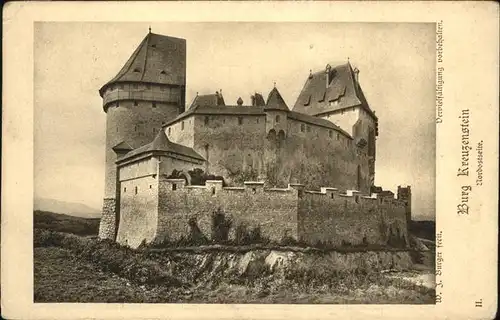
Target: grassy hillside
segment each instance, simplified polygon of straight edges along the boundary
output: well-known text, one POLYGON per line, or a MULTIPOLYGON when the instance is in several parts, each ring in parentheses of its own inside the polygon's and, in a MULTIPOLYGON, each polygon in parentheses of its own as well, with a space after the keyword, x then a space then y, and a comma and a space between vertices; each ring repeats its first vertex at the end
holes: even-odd
POLYGON ((45 211, 35 210, 34 213, 34 229, 42 229, 75 234, 83 236, 94 235, 98 235, 99 224, 100 218, 85 218, 77 217, 45 211))
MULTIPOLYGON (((379 267, 386 259, 369 262, 361 256, 353 265, 353 269, 332 270, 332 261, 317 253, 299 254, 304 258, 297 258, 297 253, 273 253, 271 259, 263 259, 268 253, 261 255, 258 250, 244 254, 225 252, 214 252, 201 254, 186 252, 152 252, 146 249, 134 250, 119 245, 111 241, 102 241, 92 238, 36 229, 34 243, 34 302, 86 302, 171 303, 175 302, 188 303, 338 303, 431 304, 435 302, 435 291, 431 283, 424 284, 416 279, 425 276, 432 276, 432 270, 424 274, 410 268, 399 269, 400 259, 392 256, 387 262, 396 268, 390 272, 382 272, 379 267), (312 268, 304 260, 315 264, 312 268)), ((341 267, 339 256, 336 266, 341 267)))

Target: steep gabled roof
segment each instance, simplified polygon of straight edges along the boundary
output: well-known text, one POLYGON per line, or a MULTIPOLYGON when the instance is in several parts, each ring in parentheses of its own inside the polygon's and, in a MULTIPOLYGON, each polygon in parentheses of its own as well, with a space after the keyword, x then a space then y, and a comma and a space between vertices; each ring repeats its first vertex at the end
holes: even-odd
POLYGON ((225 102, 222 93, 216 92, 215 94, 197 95, 194 99, 190 107, 191 108, 197 106, 225 106, 225 102))
POLYGON ((289 111, 289 109, 286 104, 284 100, 279 92, 275 86, 269 94, 264 110, 276 110, 289 111))
POLYGON ((316 116, 330 112, 356 106, 361 106, 376 119, 376 117, 370 108, 359 84, 356 80, 351 64, 348 63, 331 68, 329 76, 329 85, 326 84, 327 79, 327 75, 324 70, 319 72, 313 73, 308 77, 300 94, 293 108, 294 111, 311 115, 316 116))
POLYGON ((262 106, 225 106, 227 105, 220 106, 208 105, 204 106, 198 105, 194 105, 172 120, 163 125, 164 128, 170 125, 188 117, 193 114, 208 115, 251 115, 264 116, 265 114, 264 110, 262 106))
POLYGON ((152 33, 148 33, 115 77, 105 84, 99 91, 102 96, 106 87, 111 84, 117 82, 137 82, 154 83, 170 85, 185 85, 186 40, 152 33))
POLYGON ((124 161, 132 158, 139 155, 152 152, 168 153, 172 153, 192 158, 198 160, 205 161, 205 159, 194 150, 192 148, 181 145, 170 141, 163 130, 160 130, 157 135, 152 142, 129 152, 122 157, 118 159, 117 163, 120 163, 124 161))

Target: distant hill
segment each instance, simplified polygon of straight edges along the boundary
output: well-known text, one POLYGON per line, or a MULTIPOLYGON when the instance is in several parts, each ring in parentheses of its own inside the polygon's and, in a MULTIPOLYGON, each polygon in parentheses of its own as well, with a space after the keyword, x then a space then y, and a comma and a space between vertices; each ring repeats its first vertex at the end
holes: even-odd
POLYGON ((409 227, 409 229, 410 233, 417 237, 429 240, 435 241, 435 236, 436 232, 435 221, 429 221, 424 220, 420 221, 411 221, 409 227))
POLYGON ((38 210, 70 215, 72 216, 88 218, 97 218, 101 216, 100 210, 90 207, 84 204, 61 201, 52 199, 40 198, 34 198, 34 210, 38 210))
POLYGON ((50 212, 45 211, 35 210, 34 213, 34 229, 44 229, 61 232, 77 234, 82 236, 93 235, 97 235, 99 227, 100 218, 85 218, 50 212))

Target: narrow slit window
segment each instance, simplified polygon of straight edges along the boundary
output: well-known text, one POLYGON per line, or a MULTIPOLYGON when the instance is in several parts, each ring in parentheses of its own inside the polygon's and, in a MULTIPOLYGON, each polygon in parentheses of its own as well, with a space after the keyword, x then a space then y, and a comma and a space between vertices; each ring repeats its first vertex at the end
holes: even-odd
POLYGON ((156 108, 156 102, 153 102, 152 104, 152 108, 156 108))
POLYGON ((305 130, 305 125, 303 124, 301 124, 300 127, 301 132, 304 132, 305 130))
POLYGON ((181 124, 181 130, 184 130, 184 121, 182 121, 181 124))
POLYGON ((124 194, 126 191, 126 186, 124 189, 124 194))
POLYGON ((138 106, 138 102, 136 101, 134 101, 134 106, 138 106))
POLYGON ((280 121, 280 116, 278 115, 276 115, 275 119, 276 123, 279 123, 280 121))
POLYGON ((135 194, 139 193, 138 192, 138 187, 136 185, 135 190, 135 194))
POLYGON ((238 124, 241 125, 243 124, 243 117, 239 117, 238 120, 238 124))
POLYGON ((177 190, 177 184, 173 183, 175 184, 172 184, 172 189, 173 191, 177 190))

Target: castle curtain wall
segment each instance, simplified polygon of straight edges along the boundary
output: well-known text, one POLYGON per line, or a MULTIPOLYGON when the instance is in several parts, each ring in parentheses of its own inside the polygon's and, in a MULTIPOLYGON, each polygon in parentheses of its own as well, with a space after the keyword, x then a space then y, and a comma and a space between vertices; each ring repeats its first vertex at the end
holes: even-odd
POLYGON ((315 244, 319 242, 330 243, 335 246, 350 245, 384 245, 404 247, 409 244, 407 229, 404 212, 404 203, 393 199, 371 198, 359 195, 348 196, 333 192, 322 193, 318 192, 305 192, 303 197, 299 200, 298 223, 299 221, 298 235, 299 239, 307 243, 315 244))
POLYGON ((194 226, 208 239, 212 238, 212 214, 219 211, 223 214, 225 219, 231 220, 231 225, 229 237, 234 239, 237 228, 244 229, 249 232, 255 228, 259 229, 262 237, 279 242, 285 235, 297 239, 297 220, 298 200, 297 191, 293 189, 279 190, 263 190, 262 186, 238 188, 222 188, 221 182, 207 182, 206 186, 185 186, 182 180, 174 180, 162 179, 160 183, 158 242, 164 239, 177 240, 183 237, 188 237, 193 231, 194 226))

